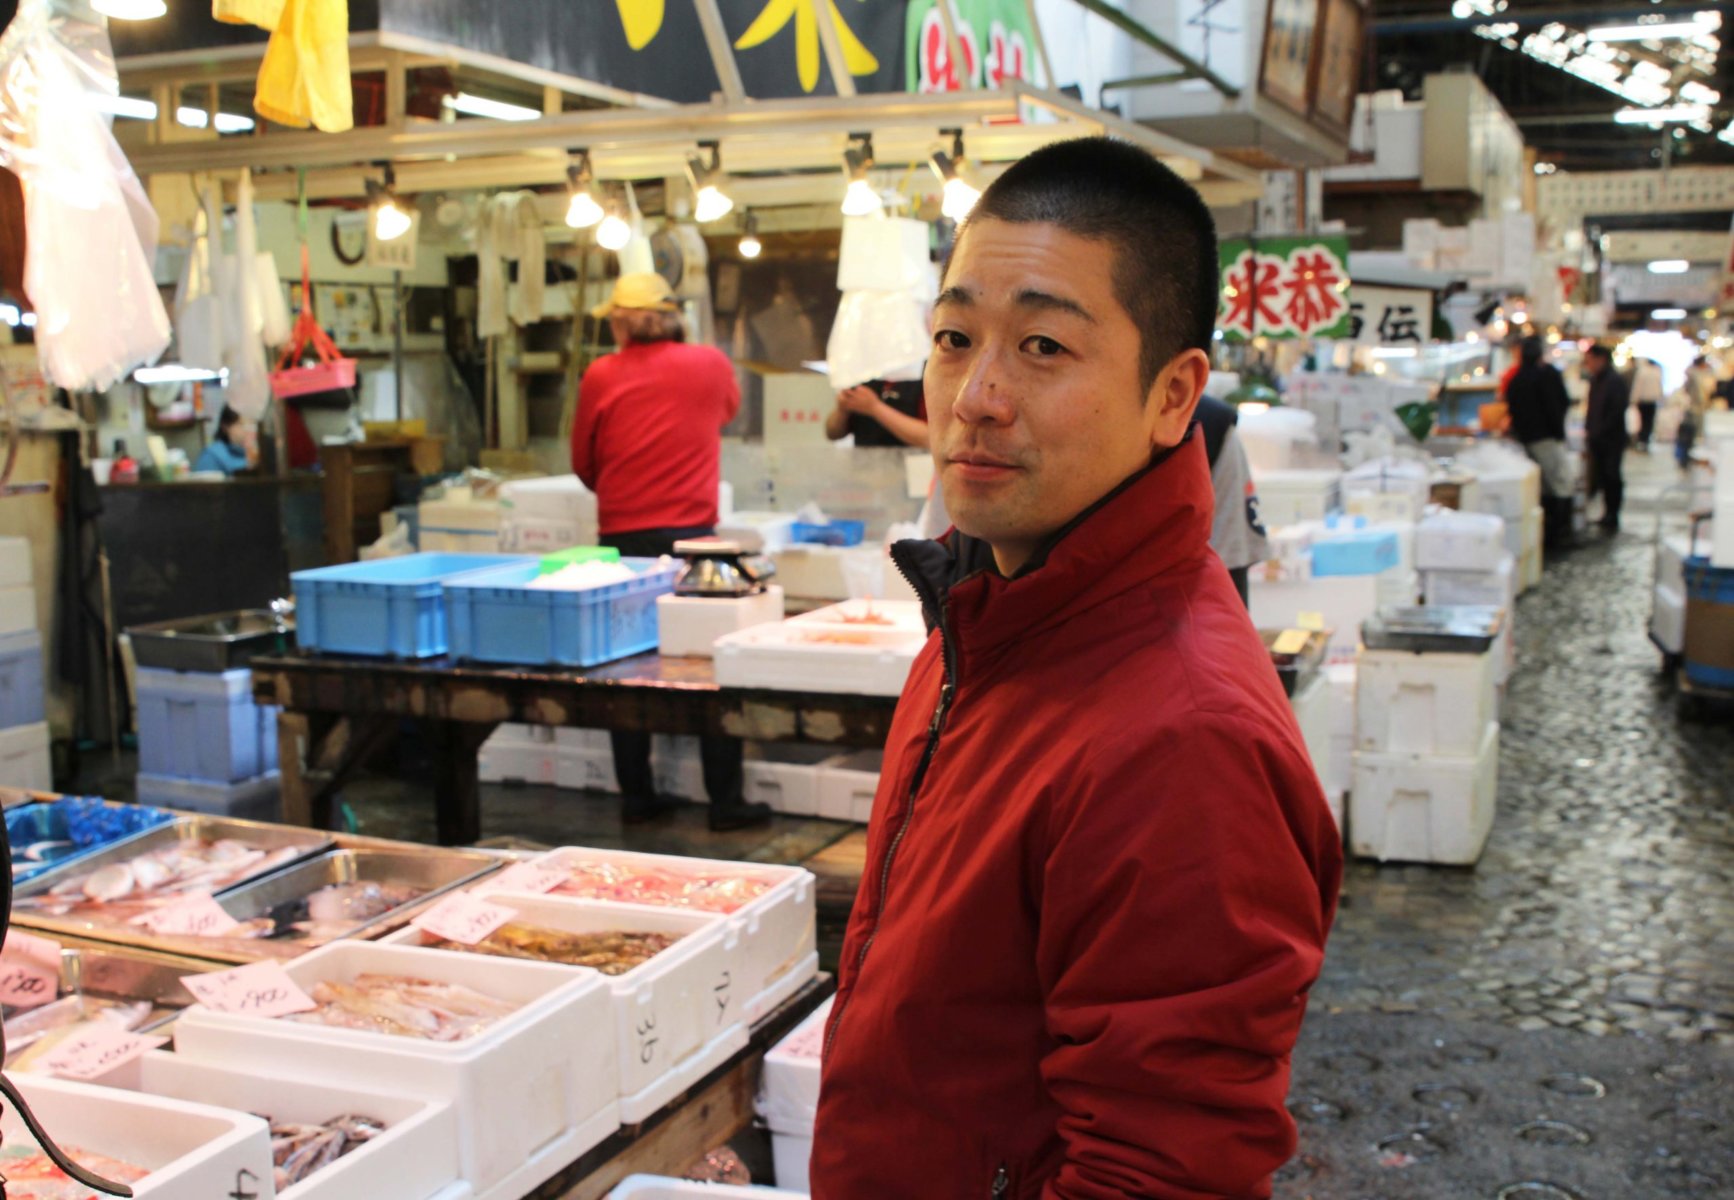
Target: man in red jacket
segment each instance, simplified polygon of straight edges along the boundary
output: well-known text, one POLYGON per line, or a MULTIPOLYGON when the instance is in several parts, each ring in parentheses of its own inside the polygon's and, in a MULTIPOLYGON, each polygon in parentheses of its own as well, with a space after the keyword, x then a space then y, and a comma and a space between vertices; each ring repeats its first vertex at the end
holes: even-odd
POLYGON ((933 453, 955 529, 940 542, 902 542, 894 552, 937 627, 908 680, 891 733, 827 1039, 811 1169, 814 1200, 1185 1200, 1268 1197, 1272 1172, 1294 1152, 1295 1128, 1284 1107, 1291 1054, 1333 914, 1342 865, 1339 837, 1271 662, 1222 564, 1208 548, 1214 501, 1204 445, 1191 417, 1205 385, 1217 297, 1215 232, 1205 204, 1187 184, 1140 149, 1102 138, 1053 144, 1016 164, 987 190, 959 236, 933 318, 934 344, 925 377, 933 453))
MULTIPOLYGON (((659 274, 627 274, 618 279, 609 300, 592 313, 609 321, 619 352, 594 361, 583 376, 572 438, 573 471, 597 496, 601 541, 628 556, 652 557, 671 554, 676 541, 713 535, 718 518, 721 430, 737 413, 741 399, 732 363, 714 347, 687 344, 672 290, 659 274)), ((711 828, 720 832, 769 821, 769 807, 743 801, 743 750, 738 738, 704 737, 700 742, 711 828)), ((616 774, 623 797, 623 817, 628 823, 653 819, 678 803, 655 794, 650 734, 614 732, 611 736, 616 774)))

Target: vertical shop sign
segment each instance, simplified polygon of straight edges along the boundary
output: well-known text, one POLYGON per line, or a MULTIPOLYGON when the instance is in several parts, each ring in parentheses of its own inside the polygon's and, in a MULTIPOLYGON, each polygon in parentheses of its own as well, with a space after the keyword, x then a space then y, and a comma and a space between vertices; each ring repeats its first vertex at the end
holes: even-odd
POLYGON ((961 60, 954 62, 941 14, 934 0, 916 0, 909 4, 906 21, 907 85, 909 91, 928 93, 956 91, 972 88, 998 88, 1011 81, 1032 81, 1034 36, 1025 0, 952 0, 961 60))
POLYGON ((1350 328, 1349 279, 1346 267, 1348 246, 1345 236, 1226 240, 1219 247, 1221 282, 1219 325, 1227 339, 1318 337, 1346 337, 1350 328))

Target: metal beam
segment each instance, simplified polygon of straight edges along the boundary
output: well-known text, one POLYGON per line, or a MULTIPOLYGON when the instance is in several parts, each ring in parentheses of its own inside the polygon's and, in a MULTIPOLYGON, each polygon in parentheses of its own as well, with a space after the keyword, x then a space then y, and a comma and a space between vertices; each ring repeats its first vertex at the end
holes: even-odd
POLYGON ((1036 0, 1026 0, 1026 14, 1034 38, 1037 55, 1042 67, 1043 75, 1042 86, 1056 90, 1062 85, 1055 77, 1045 38, 1037 11, 1036 0))
POLYGON ((968 90, 971 86, 971 81, 964 78, 963 74, 965 61, 962 51, 962 45, 957 29, 957 23, 951 0, 935 0, 935 8, 939 12, 948 50, 949 59, 963 89, 968 90))
POLYGON ((708 50, 724 96, 731 101, 742 101, 746 96, 738 65, 716 0, 694 0, 694 4, 708 50))
POLYGON ((1157 51, 1188 73, 1188 77, 1204 80, 1228 99, 1236 99, 1241 92, 1214 72, 1129 15, 1104 0, 1074 0, 1083 8, 1107 21, 1128 34, 1135 40, 1157 51))
POLYGON ((815 18, 821 48, 830 73, 837 96, 854 97, 857 93, 853 77, 848 68, 833 14, 830 0, 815 0, 815 18))

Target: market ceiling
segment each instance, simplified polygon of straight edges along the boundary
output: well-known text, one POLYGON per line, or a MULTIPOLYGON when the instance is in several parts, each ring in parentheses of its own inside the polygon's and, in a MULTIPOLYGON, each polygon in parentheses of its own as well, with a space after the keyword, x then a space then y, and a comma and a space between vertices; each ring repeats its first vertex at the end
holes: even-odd
POLYGON ((1519 124, 1525 140, 1543 160, 1566 170, 1631 169, 1662 165, 1734 165, 1734 84, 1723 44, 1734 34, 1729 5, 1593 0, 1567 5, 1554 0, 1373 0, 1374 87, 1399 89, 1418 100, 1425 75, 1446 70, 1474 69, 1519 124), (1588 37, 1591 31, 1643 23, 1712 25, 1720 19, 1721 29, 1712 35, 1605 41, 1588 37), (1629 108, 1671 108, 1677 105, 1703 106, 1702 120, 1655 126, 1616 123, 1614 113, 1629 108))

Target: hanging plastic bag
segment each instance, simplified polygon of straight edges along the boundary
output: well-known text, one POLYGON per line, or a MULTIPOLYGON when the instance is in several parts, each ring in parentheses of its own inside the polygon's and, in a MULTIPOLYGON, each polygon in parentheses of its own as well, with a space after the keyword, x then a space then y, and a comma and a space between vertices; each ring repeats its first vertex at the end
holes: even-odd
POLYGON ((280 347, 287 343, 292 333, 293 323, 288 305, 286 291, 282 282, 273 252, 260 250, 257 255, 257 267, 255 273, 255 284, 263 320, 262 341, 269 347, 280 347))
POLYGON ((173 323, 178 359, 184 366, 216 370, 223 366, 225 338, 224 318, 216 291, 207 214, 202 204, 194 218, 194 236, 189 246, 177 290, 173 323))
POLYGON ((925 304, 910 292, 855 291, 843 294, 827 346, 827 367, 831 385, 839 390, 896 374, 919 373, 928 356, 929 344, 925 304))
POLYGON ((49 0, 23 0, 0 42, 0 163, 18 173, 24 188, 28 244, 24 283, 37 315, 36 342, 44 378, 70 390, 103 390, 161 355, 171 338, 171 325, 152 273, 159 225, 143 188, 113 136, 107 112, 119 90, 106 29, 56 11, 49 0))
POLYGON ((353 98, 348 45, 349 27, 347 0, 284 0, 259 72, 254 108, 260 115, 282 124, 305 129, 309 124, 325 132, 343 132, 353 128, 353 98))
POLYGON ((228 404, 245 418, 255 421, 262 417, 271 398, 271 383, 261 338, 264 324, 256 278, 258 255, 251 174, 243 169, 239 182, 236 215, 236 252, 224 259, 224 293, 227 310, 234 318, 228 350, 229 377, 225 395, 228 404))
POLYGON ((273 32, 279 23, 285 0, 213 0, 213 16, 217 21, 232 24, 249 24, 273 32))

